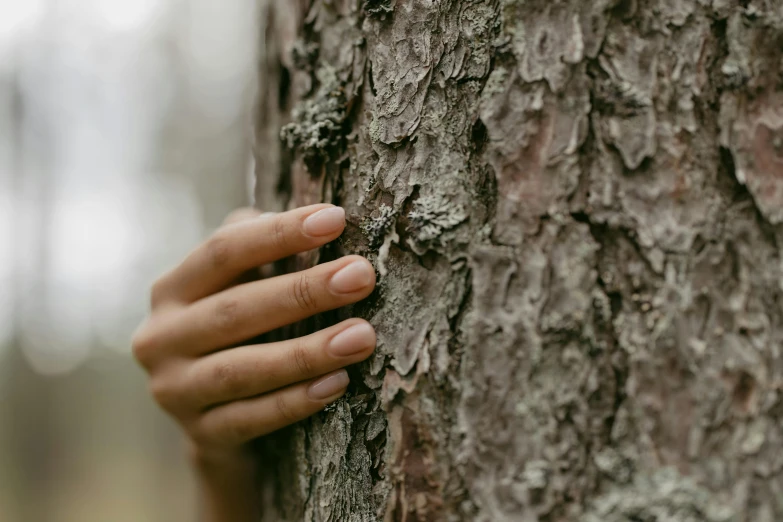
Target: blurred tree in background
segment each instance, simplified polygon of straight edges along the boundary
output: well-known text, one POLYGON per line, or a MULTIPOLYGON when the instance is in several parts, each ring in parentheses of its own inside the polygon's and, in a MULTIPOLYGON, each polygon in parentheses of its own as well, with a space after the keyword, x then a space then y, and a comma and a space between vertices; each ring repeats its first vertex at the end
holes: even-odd
POLYGON ((258 37, 257 10, 253 0, 218 3, 207 0, 0 0, 0 521, 162 521, 195 519, 196 503, 177 428, 154 407, 147 394, 144 376, 130 358, 128 338, 146 311, 149 282, 176 262, 232 209, 248 203, 251 107, 258 37))

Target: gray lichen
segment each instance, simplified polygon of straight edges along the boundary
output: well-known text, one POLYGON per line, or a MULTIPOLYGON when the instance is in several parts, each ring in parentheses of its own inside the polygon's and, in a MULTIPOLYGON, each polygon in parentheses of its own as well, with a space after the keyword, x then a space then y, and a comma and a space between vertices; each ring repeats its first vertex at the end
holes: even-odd
POLYGON ((317 71, 316 76, 320 84, 313 97, 299 103, 292 111, 292 122, 284 126, 281 130, 280 136, 289 148, 300 150, 305 159, 322 158, 328 157, 330 148, 339 144, 343 136, 342 132, 346 114, 346 101, 343 88, 334 69, 328 65, 324 65, 317 71))
POLYGON ((394 0, 364 0, 363 7, 365 13, 372 15, 382 15, 393 12, 393 8, 392 4, 394 0))
POLYGON ((694 481, 681 475, 672 468, 662 468, 649 476, 639 475, 630 487, 613 491, 595 500, 591 510, 582 517, 581 522, 726 522, 739 520, 732 509, 710 492, 696 485, 694 481))
POLYGON ((366 218, 362 224, 361 229, 369 241, 371 248, 377 248, 383 243, 385 234, 393 225, 399 212, 387 205, 382 204, 378 210, 377 215, 366 218))
POLYGON ((467 219, 467 214, 463 208, 449 200, 446 196, 439 193, 435 193, 431 195, 422 196, 415 200, 413 208, 408 214, 409 222, 408 230, 414 241, 426 245, 443 244, 443 234, 447 231, 454 228, 467 219))

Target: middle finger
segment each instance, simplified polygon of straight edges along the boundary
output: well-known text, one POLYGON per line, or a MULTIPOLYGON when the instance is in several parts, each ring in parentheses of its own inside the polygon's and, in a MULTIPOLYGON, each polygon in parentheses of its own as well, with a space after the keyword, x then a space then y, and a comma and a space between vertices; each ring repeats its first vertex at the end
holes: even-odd
POLYGON ((319 313, 359 301, 371 293, 375 284, 375 274, 372 265, 365 259, 359 256, 346 257, 299 272, 239 285, 208 297, 178 311, 166 324, 164 345, 175 347, 176 352, 183 355, 198 356, 218 350, 319 313))

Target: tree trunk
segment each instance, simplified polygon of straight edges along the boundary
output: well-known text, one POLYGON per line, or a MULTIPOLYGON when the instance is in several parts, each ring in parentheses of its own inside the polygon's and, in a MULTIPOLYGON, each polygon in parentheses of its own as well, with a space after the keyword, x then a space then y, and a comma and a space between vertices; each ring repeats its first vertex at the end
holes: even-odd
POLYGON ((777 0, 270 0, 264 3, 265 29, 257 123, 258 202, 266 210, 325 201, 345 206, 349 224, 339 243, 297 260, 296 269, 345 253, 365 254, 378 270, 378 289, 368 301, 324 320, 333 321, 352 313, 368 318, 379 332, 376 356, 352 370, 348 397, 274 440, 281 461, 273 466, 266 520, 314 521, 771 522, 783 520, 783 262, 783 4, 777 0))

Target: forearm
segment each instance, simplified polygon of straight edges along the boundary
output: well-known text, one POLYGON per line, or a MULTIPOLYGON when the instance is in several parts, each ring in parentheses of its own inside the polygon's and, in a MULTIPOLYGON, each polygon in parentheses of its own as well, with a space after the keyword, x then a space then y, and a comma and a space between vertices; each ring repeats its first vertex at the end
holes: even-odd
POLYGON ((202 509, 202 521, 207 522, 256 522, 260 521, 261 510, 256 489, 256 467, 250 455, 244 452, 218 454, 208 454, 193 451, 191 455, 191 461, 197 478, 202 509))

